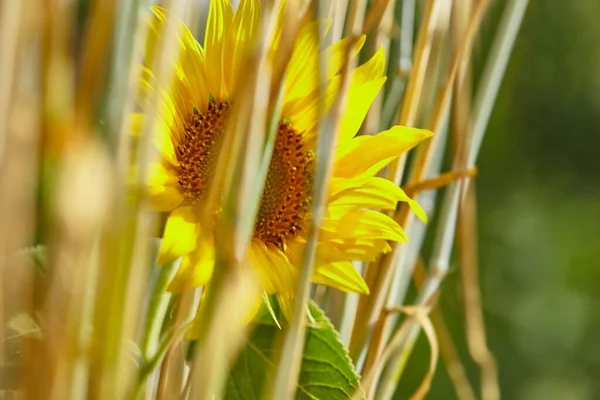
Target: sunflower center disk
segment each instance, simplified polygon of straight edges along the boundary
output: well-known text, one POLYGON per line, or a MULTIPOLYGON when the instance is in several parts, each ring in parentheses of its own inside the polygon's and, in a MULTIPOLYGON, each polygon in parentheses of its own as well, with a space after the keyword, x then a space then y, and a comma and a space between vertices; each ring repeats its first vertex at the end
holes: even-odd
POLYGON ((255 228, 254 236, 266 243, 270 243, 282 248, 284 243, 288 240, 299 235, 303 230, 310 205, 314 167, 314 156, 305 146, 301 135, 292 128, 289 124, 281 123, 278 130, 275 146, 265 183, 255 228))
POLYGON ((205 113, 195 113, 190 115, 184 126, 184 131, 182 139, 176 149, 176 153, 180 166, 179 177, 178 181, 183 190, 185 196, 189 202, 194 203, 204 194, 214 174, 219 152, 221 148, 225 119, 230 106, 228 102, 210 102, 208 109, 205 113))
MULTIPOLYGON (((286 241, 299 235, 303 230, 311 201, 312 180, 314 169, 314 155, 305 146, 301 135, 288 124, 280 123, 277 134, 275 146, 266 179, 253 236, 282 249, 286 241)), ((204 195, 212 179, 222 145, 224 126, 230 106, 228 102, 210 102, 206 113, 193 113, 184 125, 184 132, 176 151, 180 167, 178 181, 186 198, 193 204, 204 195)))

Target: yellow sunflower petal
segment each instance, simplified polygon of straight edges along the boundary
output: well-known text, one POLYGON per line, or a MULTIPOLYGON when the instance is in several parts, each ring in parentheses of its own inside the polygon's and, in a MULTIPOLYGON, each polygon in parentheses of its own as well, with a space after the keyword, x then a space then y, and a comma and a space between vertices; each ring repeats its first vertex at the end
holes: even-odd
POLYGON ((153 143, 156 148, 164 160, 174 166, 178 166, 179 164, 175 151, 175 147, 174 140, 172 136, 171 131, 167 124, 161 118, 157 118, 155 127, 154 128, 153 143))
POLYGON ((392 249, 387 240, 383 239, 335 239, 323 243, 321 252, 324 254, 324 258, 333 261, 349 261, 354 260, 370 262, 374 260, 380 255, 388 252, 392 249))
POLYGON ((224 53, 227 36, 230 31, 233 18, 233 11, 229 0, 211 0, 210 4, 207 21, 204 45, 207 77, 210 91, 214 97, 220 100, 225 100, 228 88, 225 86, 223 69, 226 63, 230 62, 229 55, 224 53))
POLYGON ((278 249, 273 246, 268 246, 259 240, 252 240, 249 247, 249 253, 250 261, 256 269, 261 286, 269 293, 281 293, 294 292, 295 288, 296 270, 285 255, 278 249))
MULTIPOLYGON (((320 100, 318 95, 314 95, 298 99, 289 103, 283 108, 282 117, 290 119, 295 130, 299 132, 304 132, 306 140, 308 140, 315 128, 320 116, 320 100)), ((337 76, 329 83, 324 95, 324 107, 325 111, 331 107, 340 87, 341 79, 337 76)))
POLYGON ((130 115, 130 134, 135 137, 139 137, 142 129, 143 128, 144 114, 142 113, 134 113, 130 115))
POLYGON ((160 89, 160 85, 150 69, 143 67, 140 71, 140 92, 139 96, 140 106, 143 108, 148 106, 147 102, 150 95, 154 94, 157 89, 160 92, 158 102, 158 118, 155 118, 157 124, 156 129, 160 131, 158 134, 167 133, 170 140, 177 141, 180 133, 183 131, 183 125, 188 116, 193 110, 193 104, 179 91, 169 91, 165 89, 160 89))
POLYGON ((277 299, 282 312, 284 316, 287 321, 291 321, 292 317, 294 296, 290 293, 283 293, 277 295, 277 299))
POLYGON ((357 176, 363 174, 370 176, 374 175, 386 165, 403 153, 409 150, 423 140, 433 135, 430 131, 402 126, 395 126, 388 130, 373 136, 364 136, 358 137, 341 144, 336 155, 334 176, 347 178, 357 176))
MULTIPOLYGON (((349 38, 343 39, 335 43, 319 53, 319 41, 317 35, 317 23, 313 22, 305 28, 304 37, 299 37, 305 41, 299 41, 290 61, 286 78, 286 101, 307 97, 318 97, 319 93, 318 87, 319 81, 319 57, 323 57, 327 62, 324 80, 329 81, 342 69, 345 54, 351 42, 349 38)), ((363 34, 354 45, 351 53, 351 57, 355 57, 363 46, 365 42, 366 38, 363 34)), ((329 29, 330 20, 326 26, 327 29, 329 29)))
MULTIPOLYGON (((352 71, 352 81, 348 92, 347 107, 346 111, 342 117, 340 128, 340 141, 352 138, 356 134, 366 115, 369 108, 385 82, 386 78, 381 76, 385 63, 382 52, 378 52, 366 64, 352 71)), ((316 83, 312 84, 308 81, 317 81, 317 75, 315 71, 311 77, 307 65, 302 65, 303 74, 301 81, 292 92, 286 94, 286 101, 284 105, 282 114, 284 118, 290 118, 295 129, 305 133, 308 141, 312 136, 319 118, 320 94, 316 83)), ((335 98, 338 94, 341 83, 341 76, 334 77, 335 73, 339 72, 343 62, 343 54, 349 42, 345 39, 327 48, 324 53, 331 53, 329 67, 327 88, 325 92, 324 107, 325 111, 329 110, 335 98)), ((356 46, 360 48, 365 41, 361 39, 356 46)), ((319 69, 315 64, 315 70, 319 69)))
POLYGON ((376 53, 365 63, 358 67, 354 70, 353 83, 355 84, 359 84, 363 83, 380 78, 384 75, 386 62, 384 49, 381 45, 376 53))
POLYGON ((174 278, 168 286, 168 290, 174 292, 180 292, 190 290, 205 284, 209 281, 212 276, 214 267, 215 255, 214 243, 211 237, 205 237, 202 235, 198 242, 198 246, 194 252, 187 256, 183 257, 179 268, 174 278))
MULTIPOLYGON (((174 78, 169 90, 170 94, 176 98, 176 104, 185 110, 192 106, 202 110, 207 108, 209 99, 202 50, 189 29, 183 22, 177 21, 177 30, 178 43, 180 48, 174 64, 174 78)), ((150 23, 145 60, 148 67, 153 66, 155 52, 159 49, 166 25, 168 14, 166 10, 155 5, 152 9, 155 17, 150 23)))
POLYGON ((196 218, 192 207, 181 207, 173 211, 167 220, 158 258, 158 264, 161 265, 176 258, 192 253, 196 247, 197 243, 197 236, 199 228, 196 222, 196 218))
POLYGON ((177 178, 174 173, 166 169, 162 163, 151 163, 148 172, 148 191, 152 205, 157 211, 170 211, 177 207, 182 203, 184 198, 176 186, 177 178))
POLYGON ((335 192, 330 198, 329 207, 342 207, 388 209, 395 209, 398 201, 407 202, 413 211, 424 223, 428 220, 425 213, 418 203, 413 200, 399 187, 392 182, 386 179, 378 177, 372 177, 365 181, 353 179, 346 179, 346 181, 355 181, 358 183, 354 186, 350 186, 343 190, 335 192))
POLYGON ((339 262, 328 263, 317 267, 313 279, 314 282, 332 287, 345 292, 355 292, 363 294, 369 294, 369 289, 363 278, 356 270, 350 261, 343 261, 339 262))
MULTIPOLYGON (((310 93, 317 88, 318 82, 318 74, 311 70, 318 67, 318 57, 320 49, 319 30, 319 21, 313 21, 302 28, 298 35, 288 66, 285 83, 286 91, 286 99, 289 100, 303 97, 310 93)), ((326 20, 323 35, 325 35, 331 26, 331 20, 326 20)))
POLYGON ((374 80, 359 84, 353 84, 348 91, 347 104, 346 111, 342 117, 340 125, 339 142, 342 143, 354 137, 364 120, 371 105, 377 96, 386 80, 385 76, 374 80))
POLYGON ((229 37, 225 54, 230 56, 230 60, 224 64, 225 83, 229 93, 234 91, 236 81, 240 71, 245 66, 246 58, 252 50, 259 27, 261 9, 260 2, 256 0, 242 0, 240 3, 233 19, 233 30, 229 37))
POLYGON ((322 234, 325 238, 352 239, 383 239, 404 242, 406 241, 406 235, 400 226, 391 218, 377 211, 364 209, 353 210, 348 212, 339 219, 324 218, 321 230, 322 234))

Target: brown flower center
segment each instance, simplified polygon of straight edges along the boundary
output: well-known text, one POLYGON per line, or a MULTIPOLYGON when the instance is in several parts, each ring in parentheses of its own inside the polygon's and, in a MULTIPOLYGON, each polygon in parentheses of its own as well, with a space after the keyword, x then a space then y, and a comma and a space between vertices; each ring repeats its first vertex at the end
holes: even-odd
POLYGON ((302 136, 288 124, 280 122, 274 150, 266 179, 254 232, 254 236, 266 243, 271 243, 281 248, 286 241, 297 236, 302 232, 309 209, 311 199, 312 181, 314 169, 314 154, 305 147, 302 136))
MULTIPOLYGON (((312 180, 314 169, 314 155, 305 145, 301 134, 292 128, 290 124, 281 122, 278 129, 275 146, 266 179, 254 231, 254 237, 283 249, 285 242, 299 235, 303 230, 311 201, 312 180)), ((184 132, 179 144, 176 148, 176 154, 180 165, 178 181, 188 202, 195 203, 205 194, 214 174, 217 161, 222 145, 224 126, 230 107, 229 102, 214 102, 210 101, 207 112, 191 114, 184 125, 184 132)))
POLYGON ((213 176, 222 142, 222 135, 225 119, 230 106, 229 102, 214 102, 210 101, 207 112, 203 113, 196 112, 190 115, 184 125, 184 132, 179 144, 176 149, 176 155, 180 165, 178 182, 183 190, 184 195, 190 203, 194 203, 204 195, 213 176))

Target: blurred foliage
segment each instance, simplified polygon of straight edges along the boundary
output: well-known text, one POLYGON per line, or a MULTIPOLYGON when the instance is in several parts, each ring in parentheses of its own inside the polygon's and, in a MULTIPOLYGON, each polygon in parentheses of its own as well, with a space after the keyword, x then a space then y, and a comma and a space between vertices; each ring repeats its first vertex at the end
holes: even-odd
MULTIPOLYGON (((596 316, 600 298, 597 286, 600 276, 600 181, 598 177, 600 136, 596 135, 600 121, 600 50, 596 42, 600 34, 597 18, 600 13, 600 3, 596 0, 580 0, 576 2, 531 1, 494 110, 478 162, 479 175, 476 179, 479 221, 479 266, 489 345, 498 361, 502 398, 520 400, 600 399, 600 381, 596 378, 600 367, 600 347, 597 343, 600 321, 596 316)), ((472 382, 479 382, 478 368, 469 357, 464 338, 464 320, 459 276, 456 264, 446 282, 440 301, 472 382)), ((395 396, 398 400, 408 398, 425 372, 428 348, 426 341, 422 337, 395 396)), ((445 368, 440 364, 428 398, 446 400, 456 398, 445 368)), ((483 57, 494 29, 488 29, 478 49, 483 57)), ((493 13, 501 11, 497 1, 493 13)))

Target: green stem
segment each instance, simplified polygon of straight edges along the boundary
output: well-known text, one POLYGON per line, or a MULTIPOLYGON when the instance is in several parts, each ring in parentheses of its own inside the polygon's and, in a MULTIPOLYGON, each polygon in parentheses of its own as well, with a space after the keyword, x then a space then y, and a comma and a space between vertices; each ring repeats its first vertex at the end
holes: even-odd
POLYGON ((166 291, 168 285, 172 279, 177 269, 179 263, 176 261, 172 261, 159 268, 159 273, 151 295, 146 318, 141 345, 141 349, 144 360, 148 360, 152 358, 157 351, 160 339, 162 329, 170 301, 172 297, 172 293, 166 291))
POLYGON ((167 287, 177 270, 179 263, 177 259, 176 261, 170 262, 159 268, 159 273, 152 291, 146 317, 141 344, 141 350, 144 364, 140 371, 140 376, 136 387, 135 398, 139 398, 144 392, 147 380, 161 359, 161 333, 169 306, 169 303, 173 295, 166 291, 167 287))
POLYGON ((190 328, 194 320, 190 320, 180 325, 171 327, 165 334, 162 340, 157 346, 157 350, 152 358, 145 362, 140 370, 139 377, 135 393, 134 399, 138 399, 142 397, 144 393, 148 379, 160 364, 165 356, 170 346, 182 339, 185 334, 190 328))

